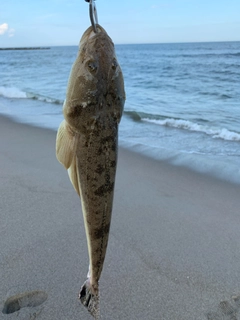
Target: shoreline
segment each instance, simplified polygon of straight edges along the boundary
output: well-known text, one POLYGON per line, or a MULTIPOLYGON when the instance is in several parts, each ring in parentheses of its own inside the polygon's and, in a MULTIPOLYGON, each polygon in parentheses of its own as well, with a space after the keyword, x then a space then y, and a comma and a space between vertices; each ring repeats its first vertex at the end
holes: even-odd
MULTIPOLYGON (((143 156, 119 147, 119 153, 111 228, 107 253, 103 271, 100 281, 100 304, 102 317, 107 320, 119 319, 204 320, 215 314, 215 318, 228 319, 227 311, 223 307, 232 308, 239 317, 240 285, 238 281, 240 265, 239 241, 240 207, 239 186, 143 156), (150 291, 150 298, 146 296, 150 291)), ((8 118, 0 116, 0 191, 1 195, 0 226, 1 241, 0 246, 0 278, 1 282, 0 299, 0 313, 7 298, 14 295, 39 290, 48 298, 39 306, 22 308, 17 313, 1 314, 2 320, 26 319, 31 314, 39 314, 40 320, 59 319, 57 320, 93 319, 78 301, 77 297, 80 287, 86 279, 88 268, 88 260, 87 247, 80 201, 70 182, 66 171, 58 162, 55 155, 55 146, 56 132, 50 129, 45 129, 15 122, 8 118)))
MULTIPOLYGON (((240 187, 240 182, 238 178, 232 178, 227 176, 227 173, 221 173, 217 171, 211 171, 212 164, 208 169, 198 168, 194 165, 191 165, 187 159, 188 158, 178 158, 173 151, 171 156, 158 156, 159 150, 152 147, 142 146, 135 146, 134 143, 128 143, 119 141, 119 148, 127 151, 128 152, 133 153, 141 157, 158 162, 161 164, 169 166, 170 168, 174 168, 182 170, 185 170, 197 175, 202 176, 219 181, 240 187)), ((41 125, 36 124, 29 122, 27 123, 22 121, 19 117, 15 116, 11 116, 6 114, 0 114, 0 122, 1 118, 6 119, 13 123, 40 129, 41 130, 47 130, 51 132, 57 133, 57 129, 51 128, 47 126, 45 128, 41 125)), ((62 120, 58 123, 60 124, 62 120)))

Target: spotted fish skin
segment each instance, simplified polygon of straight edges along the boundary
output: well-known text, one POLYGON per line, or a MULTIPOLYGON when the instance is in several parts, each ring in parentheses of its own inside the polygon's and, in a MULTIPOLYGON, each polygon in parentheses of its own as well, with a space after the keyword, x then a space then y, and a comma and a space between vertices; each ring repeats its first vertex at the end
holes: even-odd
POLYGON ((101 26, 97 25, 98 33, 94 33, 92 27, 88 28, 83 35, 80 42, 78 55, 71 71, 63 111, 65 120, 61 124, 57 132, 56 152, 57 158, 66 168, 74 188, 81 198, 82 208, 87 239, 89 258, 89 271, 88 278, 82 287, 79 298, 93 316, 97 319, 99 315, 99 292, 98 285, 104 262, 108 241, 111 219, 117 161, 118 141, 118 126, 122 116, 125 99, 124 83, 122 72, 117 60, 112 40, 101 26))

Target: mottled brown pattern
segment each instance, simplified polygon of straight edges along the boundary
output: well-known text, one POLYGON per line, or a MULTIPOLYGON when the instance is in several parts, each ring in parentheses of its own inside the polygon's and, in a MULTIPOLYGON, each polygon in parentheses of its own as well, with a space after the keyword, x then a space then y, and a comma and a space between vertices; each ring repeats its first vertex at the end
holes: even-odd
POLYGON ((108 223, 108 224, 103 227, 104 228, 99 228, 94 231, 94 235, 96 239, 98 239, 104 236, 104 234, 108 234, 110 229, 110 223, 108 223))
POLYGON ((114 183, 111 183, 106 181, 106 183, 98 188, 94 193, 96 195, 102 197, 107 193, 112 192, 114 187, 114 183))
MULTIPOLYGON (((60 145, 63 140, 57 141, 57 156, 59 160, 68 170, 71 181, 81 199, 88 245, 90 262, 90 277, 84 284, 80 293, 80 300, 94 316, 98 307, 98 283, 103 267, 108 241, 111 219, 117 159, 118 139, 118 125, 122 116, 125 99, 123 76, 115 54, 114 45, 104 29, 98 25, 98 33, 94 34, 91 27, 82 35, 79 52, 70 74, 66 98, 63 109, 66 125, 71 132, 71 144, 64 140, 64 145, 60 145), (71 150, 67 149, 71 145, 71 150)), ((65 137, 64 132, 60 131, 59 137, 65 137)))
POLYGON ((83 109, 83 106, 79 105, 76 105, 70 109, 68 113, 68 117, 71 118, 75 119, 76 117, 80 117, 82 113, 83 109))
POLYGON ((101 155, 103 152, 103 150, 101 146, 97 151, 97 155, 101 155))
POLYGON ((112 161, 111 161, 110 165, 112 168, 116 167, 116 161, 114 160, 112 161))
POLYGON ((98 164, 97 167, 98 168, 94 171, 97 173, 101 175, 105 170, 105 168, 102 164, 98 164))

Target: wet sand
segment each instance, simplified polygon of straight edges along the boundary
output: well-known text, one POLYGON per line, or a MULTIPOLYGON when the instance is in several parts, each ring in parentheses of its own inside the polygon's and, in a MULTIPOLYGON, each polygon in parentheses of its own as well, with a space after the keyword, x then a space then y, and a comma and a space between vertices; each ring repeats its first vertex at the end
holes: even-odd
MULTIPOLYGON (((198 320, 240 319, 240 186, 229 183, 182 168, 169 165, 120 148, 111 231, 107 255, 100 283, 101 303, 101 319, 108 320, 125 319, 198 320)), ((71 186, 67 173, 57 161, 55 155, 55 132, 16 123, 4 117, 0 117, 0 192, 1 196, 0 209, 0 319, 17 320, 35 319, 54 320, 93 319, 77 299, 78 291, 85 280, 88 269, 87 247, 79 198, 71 186), (19 311, 9 314, 3 314, 4 303, 10 298, 14 299, 17 294, 19 311)))

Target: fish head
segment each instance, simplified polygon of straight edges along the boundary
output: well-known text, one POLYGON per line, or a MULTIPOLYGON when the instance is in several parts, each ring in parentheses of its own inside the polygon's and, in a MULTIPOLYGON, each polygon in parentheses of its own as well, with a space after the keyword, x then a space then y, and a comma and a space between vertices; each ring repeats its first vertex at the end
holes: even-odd
POLYGON ((112 116, 119 123, 121 118, 125 101, 125 94, 123 77, 121 69, 116 57, 114 45, 107 33, 100 25, 97 25, 97 32, 96 34, 90 26, 84 33, 79 44, 79 50, 77 58, 74 64, 70 75, 67 93, 67 97, 64 109, 65 118, 75 127, 80 128, 82 123, 86 126, 87 118, 96 119, 106 112, 112 116))

